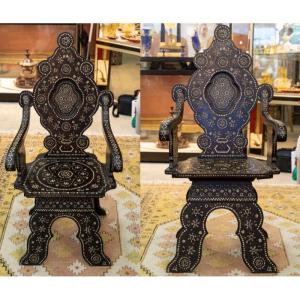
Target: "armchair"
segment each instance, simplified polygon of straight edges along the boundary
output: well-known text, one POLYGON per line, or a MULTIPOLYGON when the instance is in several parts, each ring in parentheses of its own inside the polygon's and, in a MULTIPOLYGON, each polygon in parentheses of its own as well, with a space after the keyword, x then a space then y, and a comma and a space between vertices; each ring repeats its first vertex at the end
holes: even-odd
POLYGON ((269 114, 269 102, 272 97, 272 87, 268 85, 259 86, 250 71, 252 60, 249 55, 236 48, 231 38, 230 28, 223 25, 218 25, 215 30, 212 45, 202 53, 198 53, 193 60, 197 69, 191 77, 187 86, 177 85, 173 88, 172 96, 176 104, 176 114, 161 123, 159 135, 160 140, 169 142, 169 165, 165 172, 175 178, 189 178, 192 184, 187 194, 187 202, 182 210, 180 219, 182 226, 177 235, 176 255, 167 267, 167 272, 192 272, 200 262, 202 250, 203 240, 207 234, 206 221, 210 213, 216 209, 224 208, 233 212, 238 221, 237 234, 241 242, 243 260, 249 269, 253 272, 261 273, 266 272, 277 272, 276 264, 269 258, 267 250, 267 234, 262 227, 263 219, 263 213, 257 202, 257 194, 252 184, 253 179, 270 178, 279 171, 276 165, 276 143, 286 139, 286 128, 283 123, 273 119, 269 114), (269 148, 267 162, 248 157, 246 149, 248 141, 244 134, 243 129, 249 121, 251 112, 259 99, 262 104, 262 113, 265 123, 268 127, 269 148), (182 120, 185 100, 192 109, 194 113, 195 120, 205 132, 198 137, 197 144, 202 151, 199 155, 178 162, 177 127, 182 120))
POLYGON ((27 252, 21 259, 20 263, 24 265, 40 265, 47 257, 49 240, 52 238, 51 225, 57 218, 66 217, 73 219, 79 228, 78 235, 82 248, 83 257, 90 265, 107 266, 111 264, 110 259, 103 253, 103 243, 99 234, 100 222, 99 215, 105 215, 105 211, 100 207, 99 198, 103 197, 108 190, 116 188, 113 172, 121 172, 123 164, 121 152, 112 132, 109 119, 109 108, 113 103, 113 94, 108 91, 99 92, 93 78, 93 65, 88 61, 82 58, 73 47, 73 37, 68 33, 63 33, 58 36, 58 47, 48 59, 39 63, 38 68, 40 78, 34 86, 33 93, 23 91, 20 95, 20 105, 23 110, 21 126, 7 154, 5 165, 7 171, 17 171, 17 176, 14 187, 23 191, 25 196, 35 198, 35 204, 30 213, 30 219, 29 223, 31 232, 27 242, 27 252), (40 117, 41 124, 50 134, 44 138, 44 146, 49 151, 39 154, 33 162, 27 164, 24 143, 30 120, 30 110, 32 105, 40 117), (95 155, 84 151, 89 145, 89 138, 82 133, 92 124, 92 118, 101 105, 102 110, 102 124, 107 146, 106 163, 101 163, 95 155))

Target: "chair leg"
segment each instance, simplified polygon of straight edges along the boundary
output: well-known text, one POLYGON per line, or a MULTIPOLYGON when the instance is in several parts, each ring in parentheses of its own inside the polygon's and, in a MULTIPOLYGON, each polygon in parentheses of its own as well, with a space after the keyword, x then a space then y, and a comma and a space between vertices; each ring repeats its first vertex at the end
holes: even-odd
POLYGON ((181 214, 181 219, 182 227, 177 233, 177 239, 176 254, 172 261, 168 264, 167 268, 167 272, 175 273, 192 272, 201 260, 202 248, 203 240, 207 234, 206 225, 206 217, 205 217, 208 213, 206 208, 201 203, 197 202, 188 202, 184 207, 181 214))
POLYGON ((100 227, 100 220, 96 213, 86 212, 83 212, 74 214, 74 219, 78 225, 79 228, 78 235, 77 235, 81 243, 82 247, 82 251, 84 259, 91 265, 96 266, 110 266, 111 262, 109 258, 104 254, 103 249, 103 243, 101 238, 98 232, 100 227))
POLYGON ((36 211, 32 210, 29 222, 31 232, 28 238, 27 243, 27 250, 25 255, 21 258, 20 263, 22 265, 39 265, 43 263, 47 257, 48 253, 48 248, 49 242, 52 236, 53 236, 51 230, 51 226, 56 217, 54 214, 50 215, 44 211, 36 211))
POLYGON ((277 268, 275 264, 268 255, 267 248, 267 240, 268 236, 266 232, 262 227, 263 219, 263 213, 261 209, 257 203, 253 202, 246 202, 239 206, 235 205, 234 211, 239 223, 237 234, 240 238, 242 250, 242 256, 245 263, 248 267, 253 273, 277 273, 277 268))

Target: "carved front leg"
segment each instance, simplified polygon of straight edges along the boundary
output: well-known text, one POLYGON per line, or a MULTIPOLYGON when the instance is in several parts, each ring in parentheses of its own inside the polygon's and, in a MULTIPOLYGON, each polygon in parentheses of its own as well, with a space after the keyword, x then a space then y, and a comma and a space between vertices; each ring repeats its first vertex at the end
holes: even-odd
POLYGON ((200 261, 202 252, 202 246, 204 238, 207 234, 206 225, 206 218, 209 213, 209 208, 199 202, 194 201, 186 204, 183 209, 181 214, 181 218, 182 228, 178 231, 177 235, 177 239, 176 254, 173 260, 169 264, 167 268, 167 272, 181 273, 182 272, 192 272, 200 261))
POLYGON ((110 266, 111 262, 109 258, 104 254, 103 249, 103 243, 101 238, 98 232, 100 227, 100 220, 96 213, 86 212, 82 212, 74 214, 74 219, 78 225, 79 229, 77 236, 81 243, 82 247, 82 251, 84 259, 91 265, 96 266, 110 266))
POLYGON ((237 218, 239 223, 239 227, 237 231, 237 235, 239 236, 241 242, 243 259, 245 263, 249 268, 252 272, 259 273, 272 273, 277 272, 276 266, 273 262, 268 255, 267 248, 267 239, 268 237, 266 231, 262 228, 263 218, 263 213, 261 209, 257 203, 251 202, 247 202, 240 206, 235 205, 235 214, 237 218))
POLYGON ((56 217, 56 214, 50 214, 44 211, 33 211, 30 218, 29 224, 31 232, 28 239, 27 244, 27 250, 25 255, 21 258, 20 263, 22 265, 39 265, 43 263, 47 257, 48 253, 48 248, 49 242, 52 236, 51 230, 51 226, 56 217))

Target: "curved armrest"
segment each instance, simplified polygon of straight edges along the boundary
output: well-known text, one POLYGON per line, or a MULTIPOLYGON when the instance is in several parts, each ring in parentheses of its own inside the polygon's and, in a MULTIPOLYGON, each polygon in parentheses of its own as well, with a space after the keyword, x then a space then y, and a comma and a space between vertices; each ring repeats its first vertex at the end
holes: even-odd
POLYGON ((107 142, 106 159, 106 164, 110 173, 115 172, 121 172, 123 168, 123 164, 122 155, 120 149, 118 145, 111 129, 109 117, 109 109, 113 104, 113 94, 109 91, 103 91, 98 95, 98 100, 102 109, 102 123, 106 141, 107 142))
POLYGON ((187 88, 183 85, 174 85, 172 92, 172 97, 176 105, 173 115, 169 118, 161 122, 159 132, 159 137, 160 141, 169 141, 169 167, 166 171, 166 173, 171 173, 171 170, 177 165, 178 159, 178 145, 177 132, 178 126, 181 122, 183 117, 184 107, 184 103, 187 98, 187 88))
POLYGON ((275 173, 280 173, 276 165, 277 145, 277 141, 286 141, 287 137, 287 130, 286 125, 282 122, 273 118, 269 113, 269 103, 272 99, 273 95, 273 90, 271 85, 265 84, 259 85, 258 93, 258 97, 261 102, 261 113, 263 117, 263 121, 267 128, 268 139, 267 160, 268 164, 270 165, 275 173))
POLYGON ((10 147, 6 156, 5 163, 5 169, 8 171, 14 171, 17 169, 18 173, 18 177, 16 182, 21 182, 23 177, 25 177, 27 173, 26 162, 26 155, 25 151, 24 144, 30 121, 30 109, 33 103, 33 97, 32 93, 27 91, 23 91, 20 95, 19 103, 23 110, 22 119, 21 124, 19 130, 12 143, 10 147))

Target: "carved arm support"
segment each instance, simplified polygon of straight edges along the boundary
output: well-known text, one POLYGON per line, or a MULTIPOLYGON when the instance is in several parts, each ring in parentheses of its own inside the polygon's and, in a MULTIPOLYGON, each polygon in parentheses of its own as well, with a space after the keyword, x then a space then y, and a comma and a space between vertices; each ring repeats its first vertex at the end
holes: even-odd
POLYGON ((22 119, 21 124, 19 130, 12 143, 10 147, 6 156, 5 165, 5 169, 8 171, 13 171, 17 170, 17 178, 16 185, 21 184, 27 173, 26 160, 26 154, 24 144, 30 121, 30 109, 33 103, 33 97, 32 93, 27 91, 23 91, 20 95, 19 103, 23 110, 22 119))
POLYGON ((103 129, 105 137, 107 143, 106 154, 106 163, 109 173, 117 172, 121 172, 123 168, 123 164, 122 155, 120 149, 118 145, 111 129, 109 117, 109 109, 113 104, 113 98, 114 100, 113 94, 109 91, 102 91, 99 95, 98 99, 101 107, 102 107, 102 121, 103 129))
POLYGON ((178 160, 178 139, 177 134, 178 126, 181 122, 183 117, 184 107, 184 103, 187 98, 187 90, 185 86, 181 85, 175 85, 172 91, 172 97, 176 105, 175 110, 173 115, 167 119, 161 122, 159 132, 159 137, 160 141, 169 141, 169 168, 165 171, 171 173, 173 168, 177 166, 178 160))
POLYGON ((279 172, 279 171, 276 165, 277 141, 286 141, 287 137, 287 129, 284 123, 280 121, 273 118, 269 113, 269 103, 272 99, 273 95, 273 90, 271 85, 263 84, 259 86, 258 92, 258 96, 261 103, 261 113, 263 117, 263 121, 267 128, 267 138, 268 142, 267 157, 267 162, 269 166, 271 166, 274 172, 279 172))

